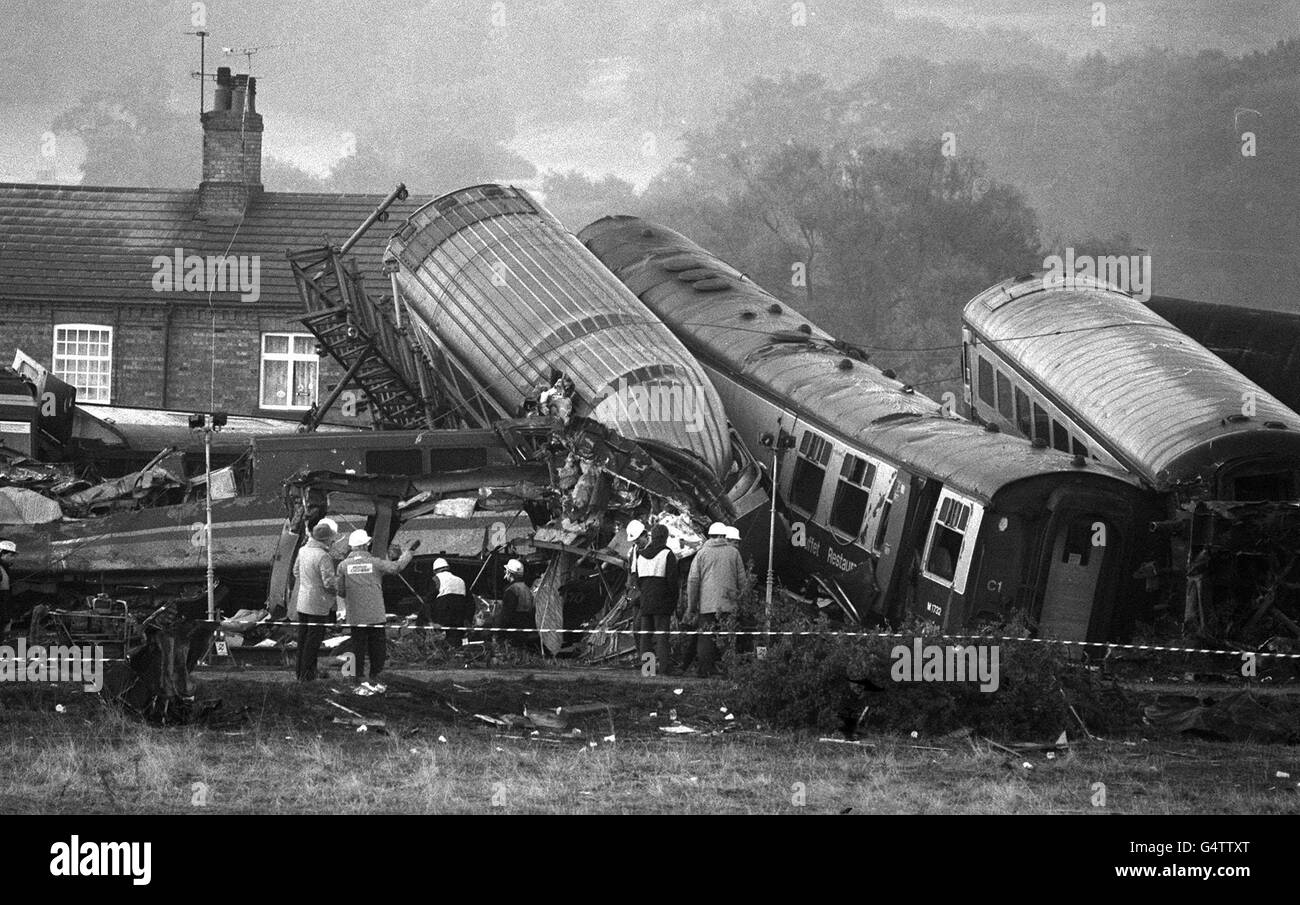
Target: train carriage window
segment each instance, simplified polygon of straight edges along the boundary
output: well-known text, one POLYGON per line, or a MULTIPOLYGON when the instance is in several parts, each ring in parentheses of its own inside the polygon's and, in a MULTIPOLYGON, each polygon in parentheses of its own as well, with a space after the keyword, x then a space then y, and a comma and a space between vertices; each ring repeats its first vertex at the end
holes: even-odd
POLYGON ((1066 452, 1070 451, 1070 438, 1067 430, 1057 421, 1053 419, 1051 423, 1052 425, 1052 444, 1055 449, 1066 452))
POLYGON ((790 498, 790 505, 810 515, 816 511, 825 474, 825 467, 831 454, 831 445, 826 439, 811 431, 804 431, 792 475, 790 498))
POLYGON ((1254 501, 1289 500, 1294 498, 1293 477, 1292 472, 1281 472, 1241 476, 1232 481, 1232 499, 1236 501, 1254 501))
POLYGON ((1011 385, 1007 376, 1000 371, 996 374, 997 386, 997 401, 999 414, 1009 421, 1013 420, 1013 402, 1011 385))
POLYGON ((941 501, 933 526, 927 555, 925 572, 946 582, 954 579, 964 536, 971 513, 971 506, 950 497, 944 497, 941 501))
POLYGON ((830 515, 831 528, 855 538, 861 533, 871 489, 876 473, 875 465, 862 458, 851 454, 845 454, 830 515))
POLYGON ((1087 445, 1076 438, 1072 438, 1072 450, 1075 455, 1086 457, 1090 454, 1087 445))
POLYGON ((1017 386, 1014 390, 1016 414, 1016 424, 1021 433, 1027 437, 1032 436, 1032 425, 1029 400, 1026 393, 1017 386))
POLYGON ((1033 426, 1032 439, 1040 439, 1050 443, 1050 419, 1046 412, 1035 402, 1033 405, 1033 426))
POLYGON ((423 474, 423 457, 421 449, 409 448, 406 449, 370 450, 365 453, 365 469, 368 474, 413 476, 423 474))
POLYGON ((994 404, 994 385, 993 368, 989 361, 981 356, 978 361, 978 393, 981 400, 991 406, 994 404))
POLYGON ((483 447, 447 447, 445 448, 432 448, 429 452, 431 469, 436 472, 445 471, 452 471, 487 466, 487 450, 483 447))
POLYGON ((1076 519, 1068 525, 1065 541, 1062 545, 1060 561, 1084 567, 1088 565, 1092 549, 1093 527, 1094 521, 1090 519, 1076 519))

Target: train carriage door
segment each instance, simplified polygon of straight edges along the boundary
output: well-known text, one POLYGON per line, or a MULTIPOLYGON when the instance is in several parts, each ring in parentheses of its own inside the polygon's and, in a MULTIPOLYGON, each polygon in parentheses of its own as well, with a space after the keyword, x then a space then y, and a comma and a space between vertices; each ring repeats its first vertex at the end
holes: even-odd
POLYGON ((922 617, 933 619, 948 629, 949 618, 966 593, 966 585, 982 521, 983 507, 976 501, 946 488, 940 494, 922 556, 922 580, 918 589, 922 617))
POLYGON ((879 544, 879 559, 877 567, 877 577, 887 618, 895 626, 912 610, 914 602, 913 594, 920 556, 919 549, 925 540, 925 532, 942 486, 939 482, 899 471, 896 476, 888 509, 882 513, 876 531, 884 538, 879 544))
POLYGON ((1113 527, 1104 519, 1091 515, 1076 515, 1058 523, 1057 533, 1053 542, 1039 621, 1040 636, 1066 640, 1083 641, 1087 639, 1109 540, 1113 534, 1113 527))

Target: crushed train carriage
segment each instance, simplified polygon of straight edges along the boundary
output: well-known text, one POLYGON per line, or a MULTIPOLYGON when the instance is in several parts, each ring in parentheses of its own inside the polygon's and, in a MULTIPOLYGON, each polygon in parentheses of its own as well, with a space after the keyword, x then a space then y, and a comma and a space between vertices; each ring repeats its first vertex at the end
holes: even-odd
POLYGON ((831 337, 735 269, 676 232, 639 218, 619 216, 597 220, 578 234, 583 243, 679 336, 705 367, 720 394, 739 438, 762 458, 767 443, 788 447, 777 484, 800 567, 837 577, 862 612, 897 622, 911 614, 937 622, 950 631, 1023 612, 1045 637, 1097 641, 1123 637, 1148 610, 1144 582, 1135 577, 1152 509, 1138 482, 1120 471, 974 425, 866 362, 866 354, 831 337))

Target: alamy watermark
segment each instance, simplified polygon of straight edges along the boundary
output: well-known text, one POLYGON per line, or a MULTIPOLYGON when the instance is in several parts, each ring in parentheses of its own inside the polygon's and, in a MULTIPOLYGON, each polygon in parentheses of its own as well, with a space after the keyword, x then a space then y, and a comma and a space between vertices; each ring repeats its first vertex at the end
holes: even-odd
POLYGON ((1089 288, 1093 281, 1106 282, 1144 302, 1151 298, 1152 272, 1150 255, 1077 255, 1072 247, 1066 247, 1064 255, 1050 255, 1044 258, 1043 284, 1049 288, 1089 288))
POLYGON ((895 682, 979 682, 981 692, 996 692, 1000 683, 999 661, 1000 651, 998 645, 924 645, 919 638, 914 640, 912 646, 896 645, 891 652, 892 666, 889 674, 895 682))
POLYGON ((624 378, 620 378, 611 397, 614 401, 616 419, 629 422, 683 423, 688 433, 704 432, 706 425, 705 419, 709 406, 709 401, 702 388, 679 383, 633 383, 624 378))
POLYGON ((81 683, 86 692, 99 692, 103 686, 105 653, 101 645, 33 645, 29 647, 25 638, 20 638, 16 646, 0 645, 0 682, 39 683, 81 683))
POLYGON ((183 248, 176 247, 172 256, 160 255, 153 257, 152 264, 154 271, 152 286, 156 292, 239 292, 242 302, 256 302, 260 297, 260 255, 186 255, 183 248))
POLYGON ((151 842, 103 842, 81 841, 79 836, 73 834, 68 842, 56 842, 51 847, 50 875, 58 877, 96 876, 113 876, 130 877, 134 886, 146 886, 151 882, 151 842))

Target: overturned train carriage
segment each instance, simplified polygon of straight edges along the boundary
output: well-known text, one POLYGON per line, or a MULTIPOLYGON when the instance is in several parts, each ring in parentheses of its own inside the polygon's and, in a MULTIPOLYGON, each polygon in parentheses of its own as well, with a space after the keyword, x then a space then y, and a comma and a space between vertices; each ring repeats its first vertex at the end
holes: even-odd
POLYGON ((679 234, 635 217, 608 217, 586 227, 579 237, 697 356, 714 382, 740 439, 763 459, 772 458, 763 444, 778 436, 789 449, 781 459, 778 485, 798 566, 836 577, 865 619, 872 613, 896 623, 909 614, 933 620, 949 631, 1024 614, 1045 637, 1095 641, 1121 637, 1145 609, 1144 585, 1135 576, 1150 518, 1149 499, 1129 475, 951 417, 934 401, 867 364, 863 353, 828 336, 739 272, 679 234))
POLYGON ((541 387, 550 385, 558 371, 574 383, 573 413, 591 418, 650 448, 691 452, 716 479, 724 478, 732 463, 726 420, 719 398, 692 356, 560 223, 522 189, 485 184, 453 192, 428 203, 409 218, 390 241, 388 255, 397 265, 396 281, 411 313, 417 340, 452 351, 503 409, 514 413, 541 387))
POLYGON ((1099 281, 1077 276, 1070 286, 1035 275, 1006 281, 978 295, 964 308, 964 379, 975 418, 1130 472, 1173 500, 1294 501, 1300 482, 1300 415, 1132 296, 1099 281))

